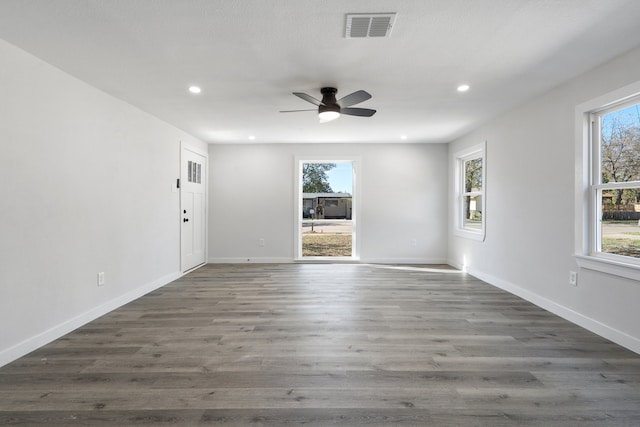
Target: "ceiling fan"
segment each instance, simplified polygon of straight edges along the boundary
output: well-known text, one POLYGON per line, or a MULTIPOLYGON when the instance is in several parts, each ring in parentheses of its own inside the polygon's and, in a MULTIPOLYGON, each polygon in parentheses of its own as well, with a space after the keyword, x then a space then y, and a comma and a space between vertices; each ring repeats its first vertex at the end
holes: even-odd
MULTIPOLYGON (((363 90, 359 90, 348 95, 336 101, 337 88, 325 87, 321 89, 322 101, 317 100, 317 99, 307 94, 298 92, 293 92, 294 95, 317 106, 318 115, 320 119, 320 123, 324 123, 339 118, 341 114, 354 116, 369 117, 373 116, 377 110, 362 108, 353 108, 350 106, 366 101, 372 97, 369 93, 363 90)), ((279 111, 282 113, 305 111, 315 111, 314 108, 309 110, 293 110, 279 111)))

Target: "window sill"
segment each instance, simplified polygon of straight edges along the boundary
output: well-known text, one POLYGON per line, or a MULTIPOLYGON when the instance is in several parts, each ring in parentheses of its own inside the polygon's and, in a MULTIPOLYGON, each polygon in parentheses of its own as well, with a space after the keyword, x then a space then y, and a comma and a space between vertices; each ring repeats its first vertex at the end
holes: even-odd
POLYGON ((578 265, 582 268, 596 271, 630 279, 637 281, 640 281, 640 265, 636 264, 602 258, 594 256, 575 255, 578 265))

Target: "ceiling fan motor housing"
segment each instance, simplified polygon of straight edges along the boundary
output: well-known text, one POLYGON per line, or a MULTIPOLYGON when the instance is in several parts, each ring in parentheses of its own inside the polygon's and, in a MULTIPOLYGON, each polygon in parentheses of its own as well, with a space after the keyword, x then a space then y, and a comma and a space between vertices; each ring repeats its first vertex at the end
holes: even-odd
POLYGON ((330 111, 340 112, 340 107, 337 102, 336 97, 337 89, 330 87, 325 87, 321 89, 321 94, 323 95, 322 99, 322 103, 319 107, 318 112, 320 113, 330 111))

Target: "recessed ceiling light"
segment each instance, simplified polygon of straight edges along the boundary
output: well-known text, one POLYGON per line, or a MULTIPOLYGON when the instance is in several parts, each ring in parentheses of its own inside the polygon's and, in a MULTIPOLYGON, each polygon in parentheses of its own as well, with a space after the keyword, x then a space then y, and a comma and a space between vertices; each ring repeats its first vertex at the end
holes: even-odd
POLYGON ((462 84, 457 87, 457 91, 460 92, 465 92, 469 90, 470 88, 471 87, 467 84, 462 84))
POLYGON ((247 138, 250 140, 254 140, 257 138, 253 135, 251 135, 247 138))
POLYGON ((407 135, 402 135, 401 134, 400 139, 405 140, 408 138, 407 135))
POLYGON ((201 92, 201 88, 197 86, 190 86, 189 89, 190 92, 195 94, 199 94, 201 92))

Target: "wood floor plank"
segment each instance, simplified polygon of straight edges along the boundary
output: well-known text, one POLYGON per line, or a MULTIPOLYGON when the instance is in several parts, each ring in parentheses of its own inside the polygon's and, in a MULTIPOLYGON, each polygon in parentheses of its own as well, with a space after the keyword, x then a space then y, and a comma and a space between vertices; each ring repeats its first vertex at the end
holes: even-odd
POLYGON ((640 426, 640 356, 505 292, 446 266, 394 266, 355 264, 238 264, 205 266, 172 283, 110 313, 0 369, 0 425, 94 426, 181 425, 277 426, 290 425, 323 426, 332 425, 359 426, 403 425, 412 426, 640 426))

